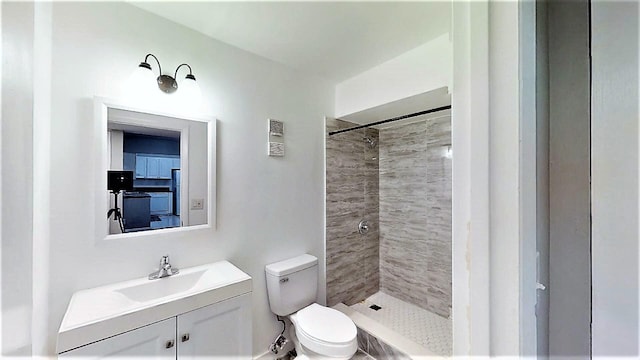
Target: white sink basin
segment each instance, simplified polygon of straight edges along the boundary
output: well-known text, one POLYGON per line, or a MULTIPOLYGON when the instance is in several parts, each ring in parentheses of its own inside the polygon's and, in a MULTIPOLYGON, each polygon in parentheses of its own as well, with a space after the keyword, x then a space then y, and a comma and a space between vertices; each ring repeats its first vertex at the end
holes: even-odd
POLYGON ((72 297, 59 330, 57 349, 58 353, 70 350, 79 346, 96 341, 137 328, 240 295, 251 292, 251 277, 227 261, 219 262, 180 270, 177 275, 149 281, 147 277, 76 292, 72 297))
POLYGON ((157 299, 185 292, 193 288, 207 271, 207 269, 190 273, 182 273, 161 279, 151 280, 147 282, 133 284, 130 286, 115 290, 129 299, 138 302, 148 302, 157 299))

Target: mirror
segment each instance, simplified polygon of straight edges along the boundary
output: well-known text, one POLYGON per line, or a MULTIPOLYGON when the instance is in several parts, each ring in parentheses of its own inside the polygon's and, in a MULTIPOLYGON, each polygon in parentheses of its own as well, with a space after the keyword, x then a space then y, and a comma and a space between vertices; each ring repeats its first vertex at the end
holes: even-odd
POLYGON ((102 134, 101 158, 103 165, 101 169, 100 194, 98 204, 98 229, 106 237, 128 237, 184 230, 211 226, 214 200, 213 187, 215 120, 172 115, 167 113, 151 112, 120 105, 96 98, 96 110, 102 134))

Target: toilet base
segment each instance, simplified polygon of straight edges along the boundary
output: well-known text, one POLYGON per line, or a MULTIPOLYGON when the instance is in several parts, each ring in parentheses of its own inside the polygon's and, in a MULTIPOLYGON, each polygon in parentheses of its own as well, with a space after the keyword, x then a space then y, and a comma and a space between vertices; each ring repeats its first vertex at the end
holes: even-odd
POLYGON ((289 330, 289 337, 293 343, 296 351, 298 355, 295 359, 304 360, 347 360, 351 359, 353 355, 346 357, 332 357, 316 353, 310 350, 300 343, 296 335, 295 324, 294 326, 293 322, 289 330))

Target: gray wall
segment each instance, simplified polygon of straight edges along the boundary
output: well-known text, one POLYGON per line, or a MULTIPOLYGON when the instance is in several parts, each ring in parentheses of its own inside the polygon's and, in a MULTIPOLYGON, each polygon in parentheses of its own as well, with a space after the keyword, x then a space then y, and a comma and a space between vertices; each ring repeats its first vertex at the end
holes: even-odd
POLYGON ((590 353, 590 315, 591 311, 590 244, 590 124, 589 4, 585 1, 568 2, 554 1, 548 3, 549 57, 549 106, 550 124, 549 135, 549 212, 550 216, 549 299, 549 352, 552 357, 567 356, 575 358, 587 358, 590 353))
POLYGON ((451 158, 444 155, 451 144, 451 120, 449 116, 436 119, 380 130, 380 287, 383 292, 421 307, 445 317, 450 316, 452 271, 451 266, 451 158))
MULTIPOLYGON (((537 154, 536 167, 536 220, 537 232, 536 249, 538 253, 537 276, 537 281, 548 287, 549 283, 549 78, 547 16, 547 2, 540 1, 535 3, 536 11, 536 147, 537 154)), ((549 288, 536 290, 536 307, 537 355, 541 358, 545 358, 549 353, 549 288)))
MULTIPOLYGON (((350 305, 363 300, 379 290, 379 247, 378 224, 378 147, 372 148, 362 139, 366 136, 378 142, 378 131, 374 129, 361 129, 330 136, 326 139, 326 272, 327 278, 327 304, 331 306, 341 302, 350 305), (358 233, 358 223, 363 219, 369 220, 370 230, 365 236, 358 233)), ((327 131, 351 127, 357 124, 333 119, 327 119, 327 131)))

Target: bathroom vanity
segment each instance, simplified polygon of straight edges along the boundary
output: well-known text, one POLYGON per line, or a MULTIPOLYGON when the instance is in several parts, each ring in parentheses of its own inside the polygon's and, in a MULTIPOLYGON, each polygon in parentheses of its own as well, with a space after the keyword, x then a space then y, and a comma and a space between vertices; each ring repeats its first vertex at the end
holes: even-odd
POLYGON ((57 351, 60 359, 81 357, 98 358, 124 358, 142 356, 160 359, 192 359, 203 357, 251 358, 251 277, 227 261, 214 263, 180 270, 179 274, 151 281, 147 277, 76 292, 71 299, 58 334, 57 351))

